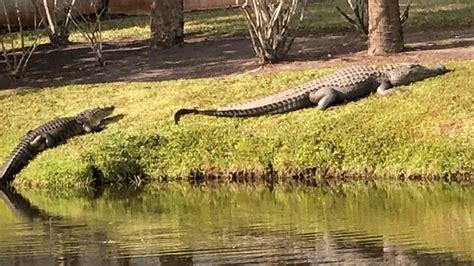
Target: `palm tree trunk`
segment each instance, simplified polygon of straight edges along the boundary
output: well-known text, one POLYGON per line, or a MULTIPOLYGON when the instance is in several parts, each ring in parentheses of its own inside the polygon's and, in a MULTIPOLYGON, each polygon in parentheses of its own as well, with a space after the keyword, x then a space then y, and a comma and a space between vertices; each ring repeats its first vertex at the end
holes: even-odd
POLYGON ((383 55, 401 52, 404 47, 402 28, 400 19, 399 2, 398 0, 369 0, 369 44, 368 53, 371 55, 383 55))
POLYGON ((180 43, 184 42, 184 29, 183 6, 183 0, 154 0, 152 4, 151 15, 151 48, 158 49, 167 48, 180 43))

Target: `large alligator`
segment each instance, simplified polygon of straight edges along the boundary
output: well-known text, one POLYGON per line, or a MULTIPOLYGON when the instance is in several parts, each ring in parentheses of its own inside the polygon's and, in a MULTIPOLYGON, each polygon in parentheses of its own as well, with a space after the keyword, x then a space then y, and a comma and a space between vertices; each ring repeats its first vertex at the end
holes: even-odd
POLYGON ((375 91, 382 95, 390 93, 397 89, 396 86, 405 85, 431 77, 443 74, 448 72, 445 66, 438 64, 433 67, 429 67, 414 63, 402 63, 400 64, 391 64, 380 67, 362 66, 353 66, 341 69, 329 75, 322 78, 313 80, 309 82, 286 91, 276 94, 216 109, 181 109, 176 112, 174 118, 177 125, 182 116, 188 114, 198 114, 210 116, 225 117, 251 117, 265 115, 270 115, 284 113, 316 105, 319 109, 324 110, 337 103, 349 101, 358 98, 363 97, 375 91))
POLYGON ((85 110, 72 117, 64 117, 55 119, 35 128, 27 132, 20 142, 7 159, 3 167, 0 171, 0 185, 11 182, 14 178, 28 163, 32 159, 41 152, 48 148, 52 148, 64 143, 72 137, 90 132, 96 132, 102 130, 104 126, 103 122, 114 110, 113 106, 107 107, 99 107, 85 110))

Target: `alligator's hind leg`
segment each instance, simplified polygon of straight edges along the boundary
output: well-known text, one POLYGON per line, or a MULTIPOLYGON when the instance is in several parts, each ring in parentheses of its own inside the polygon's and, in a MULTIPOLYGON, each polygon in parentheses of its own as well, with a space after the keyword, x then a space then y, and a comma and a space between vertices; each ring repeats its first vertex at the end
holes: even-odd
POLYGON ((56 145, 56 141, 51 134, 47 133, 45 133, 41 136, 44 137, 46 146, 48 148, 52 148, 56 145))
POLYGON ((67 138, 62 136, 61 133, 62 132, 55 132, 54 134, 52 133, 45 133, 42 135, 45 139, 46 147, 48 148, 52 148, 62 144, 66 143, 67 138))
POLYGON ((381 95, 384 95, 389 94, 399 89, 397 88, 393 88, 393 86, 389 83, 391 82, 385 81, 387 82, 382 82, 377 88, 377 93, 381 95))
POLYGON ((43 135, 39 135, 35 138, 29 143, 32 148, 37 152, 39 152, 47 148, 47 139, 45 139, 43 135))
POLYGON ((310 102, 317 105, 319 109, 324 110, 331 106, 332 105, 337 101, 337 92, 334 90, 330 88, 324 88, 310 94, 309 97, 310 102))

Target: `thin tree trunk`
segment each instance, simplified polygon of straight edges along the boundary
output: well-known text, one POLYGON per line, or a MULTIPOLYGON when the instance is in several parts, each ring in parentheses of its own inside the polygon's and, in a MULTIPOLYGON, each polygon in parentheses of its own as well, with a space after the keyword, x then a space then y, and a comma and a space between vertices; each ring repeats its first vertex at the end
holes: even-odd
POLYGON ((184 29, 183 6, 183 0, 154 0, 152 4, 151 15, 151 41, 150 45, 152 49, 158 49, 167 48, 183 42, 184 40, 184 29))
POLYGON ((369 0, 369 44, 368 53, 371 55, 383 55, 401 52, 404 47, 402 28, 400 19, 399 2, 398 0, 369 0))
POLYGON ((99 10, 99 14, 100 13, 104 15, 106 15, 108 12, 109 0, 101 0, 101 5, 99 10))
POLYGON ((47 31, 50 43, 56 46, 63 46, 69 44, 69 29, 68 20, 66 16, 69 12, 70 8, 68 5, 63 5, 59 6, 57 0, 52 2, 49 0, 31 0, 37 12, 40 13, 43 18, 47 24, 47 31))

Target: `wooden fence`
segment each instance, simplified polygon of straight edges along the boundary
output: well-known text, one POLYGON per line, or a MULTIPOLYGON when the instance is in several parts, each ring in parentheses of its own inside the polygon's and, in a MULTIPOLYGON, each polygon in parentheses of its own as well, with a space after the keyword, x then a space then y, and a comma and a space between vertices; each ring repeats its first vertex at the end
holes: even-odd
MULTIPOLYGON (((152 0, 109 0, 109 12, 113 14, 140 15, 149 14, 152 0)), ((183 0, 184 8, 185 11, 198 10, 203 10, 223 8, 227 8, 236 6, 243 1, 241 0, 183 0)))
MULTIPOLYGON (((17 14, 16 3, 18 4, 18 8, 20 12, 20 16, 23 26, 33 26, 35 21, 35 9, 32 0, 0 0, 0 26, 7 26, 7 17, 5 13, 7 13, 10 24, 14 27, 18 27, 18 19, 17 14)), ((77 10, 82 13, 93 13, 94 11, 93 6, 100 6, 101 0, 77 0, 77 10)), ((53 12, 55 0, 48 0, 48 5, 53 12)), ((62 5, 68 0, 56 0, 58 7, 62 5)), ((44 3, 41 0, 40 3, 44 3)), ((39 20, 39 15, 37 15, 39 20)))
POLYGON ((233 7, 244 1, 238 0, 184 0, 184 9, 187 10, 204 10, 220 8, 224 8, 233 7))
MULTIPOLYGON (((18 4, 20 11, 22 23, 25 26, 32 26, 34 22, 34 8, 31 0, 4 0, 0 0, 0 27, 8 25, 3 6, 5 5, 10 23, 19 24, 18 23, 15 5, 15 1, 18 1, 18 4)), ((152 0, 109 0, 108 12, 112 14, 139 15, 146 15, 150 12, 152 0)), ((233 7, 244 1, 242 0, 184 0, 184 11, 199 10, 203 10, 223 8, 233 7)), ((76 0, 80 5, 79 9, 82 12, 94 12, 90 10, 91 2, 95 2, 99 7, 101 0, 76 0)), ((50 4, 52 8, 54 0, 48 0, 50 4)), ((67 1, 65 0, 60 0, 59 3, 67 1)))

